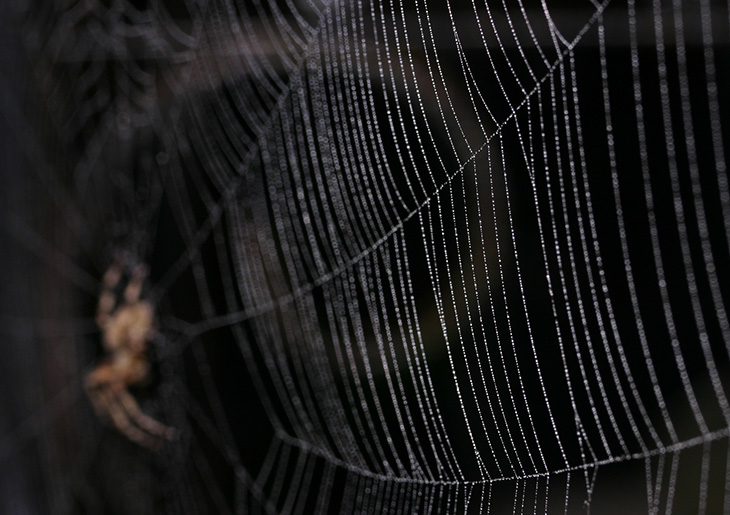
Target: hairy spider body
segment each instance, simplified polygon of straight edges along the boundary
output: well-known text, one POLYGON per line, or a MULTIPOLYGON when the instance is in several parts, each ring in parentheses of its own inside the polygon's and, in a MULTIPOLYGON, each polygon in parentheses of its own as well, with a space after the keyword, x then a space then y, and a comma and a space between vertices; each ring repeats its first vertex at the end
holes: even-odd
POLYGON ((150 303, 140 299, 147 272, 143 266, 136 266, 124 291, 123 304, 115 308, 117 302, 114 290, 121 280, 123 273, 122 266, 116 261, 106 272, 102 280, 102 290, 99 298, 96 321, 102 332, 102 342, 106 355, 85 377, 85 387, 94 408, 100 418, 109 420, 119 431, 133 441, 150 448, 159 448, 163 441, 172 438, 174 431, 143 413, 134 397, 129 393, 128 387, 146 382, 150 376, 150 366, 147 356, 147 343, 156 333, 154 310, 150 303))

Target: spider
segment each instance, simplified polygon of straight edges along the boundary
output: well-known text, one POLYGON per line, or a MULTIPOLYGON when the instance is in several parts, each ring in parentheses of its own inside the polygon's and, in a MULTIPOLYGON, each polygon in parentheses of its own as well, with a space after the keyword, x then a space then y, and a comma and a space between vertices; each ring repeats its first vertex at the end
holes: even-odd
POLYGON ((154 310, 151 303, 140 298, 148 270, 141 264, 134 268, 123 294, 123 302, 116 308, 117 300, 114 291, 123 276, 123 265, 117 259, 104 274, 98 304, 96 320, 102 332, 102 341, 106 356, 85 376, 85 388, 98 416, 109 421, 123 434, 131 440, 148 448, 159 449, 164 441, 173 439, 175 431, 143 413, 134 397, 127 391, 130 386, 143 383, 150 378, 150 365, 146 356, 147 343, 156 333, 154 310))

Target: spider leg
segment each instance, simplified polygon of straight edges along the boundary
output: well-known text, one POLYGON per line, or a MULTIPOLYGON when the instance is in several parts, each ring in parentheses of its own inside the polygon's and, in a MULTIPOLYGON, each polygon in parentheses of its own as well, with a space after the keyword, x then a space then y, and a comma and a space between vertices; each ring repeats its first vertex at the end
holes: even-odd
POLYGON ((108 414, 99 389, 87 387, 87 392, 93 408, 96 414, 99 419, 103 420, 108 418, 108 414))
POLYGON ((116 392, 116 397, 120 403, 124 408, 129 416, 130 420, 152 435, 168 440, 174 437, 175 433, 173 429, 166 426, 150 417, 143 412, 134 398, 128 391, 121 389, 116 392))
POLYGON ((105 411, 109 416, 114 426, 123 434, 133 441, 148 448, 158 449, 160 445, 159 441, 154 438, 132 424, 130 417, 127 413, 111 388, 106 388, 101 395, 101 398, 105 411))
POLYGON ((114 289, 120 281, 122 274, 122 268, 118 263, 114 263, 106 271, 102 279, 102 290, 98 301, 96 321, 99 327, 103 328, 109 319, 116 303, 114 289))
POLYGON ((105 386, 109 383, 110 373, 110 369, 109 364, 101 361, 93 370, 86 374, 84 381, 84 387, 95 411, 97 415, 100 419, 108 418, 106 410, 101 397, 101 392, 105 386))
POLYGON ((131 277, 124 292, 124 300, 126 304, 130 305, 135 303, 139 300, 144 283, 147 276, 147 268, 143 265, 137 265, 132 272, 131 277))

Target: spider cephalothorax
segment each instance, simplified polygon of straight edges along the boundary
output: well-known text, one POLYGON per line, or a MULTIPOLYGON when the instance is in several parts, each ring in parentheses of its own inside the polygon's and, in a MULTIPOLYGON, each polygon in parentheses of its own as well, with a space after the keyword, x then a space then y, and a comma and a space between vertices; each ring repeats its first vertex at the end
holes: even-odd
POLYGON ((102 342, 106 355, 85 378, 85 386, 92 404, 100 417, 108 420, 121 432, 133 441, 150 448, 159 448, 163 441, 172 438, 174 431, 143 413, 134 397, 127 391, 130 386, 144 383, 150 377, 150 366, 147 355, 147 343, 156 333, 154 310, 150 302, 141 299, 142 288, 147 274, 145 267, 141 265, 134 268, 124 292, 122 301, 118 307, 115 289, 122 279, 123 267, 116 261, 104 274, 101 293, 99 297, 96 321, 102 332, 102 342))

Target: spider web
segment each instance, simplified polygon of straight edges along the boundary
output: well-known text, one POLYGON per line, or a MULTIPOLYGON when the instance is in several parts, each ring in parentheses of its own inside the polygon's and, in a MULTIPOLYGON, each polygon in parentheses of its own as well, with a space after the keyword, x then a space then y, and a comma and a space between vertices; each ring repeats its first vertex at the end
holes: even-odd
POLYGON ((323 2, 315 0, 119 1, 106 2, 11 2, 3 8, 0 106, 3 154, 1 315, 3 344, 0 497, 7 512, 231 513, 622 512, 730 512, 728 361, 730 349, 730 195, 726 162, 729 4, 719 1, 445 1, 323 2), (83 377, 103 355, 94 315, 102 275, 119 252, 151 268, 145 295, 156 307, 160 330, 151 343, 152 382, 131 389, 145 413, 178 430, 179 438, 157 453, 140 448, 98 421, 82 389, 83 377))

